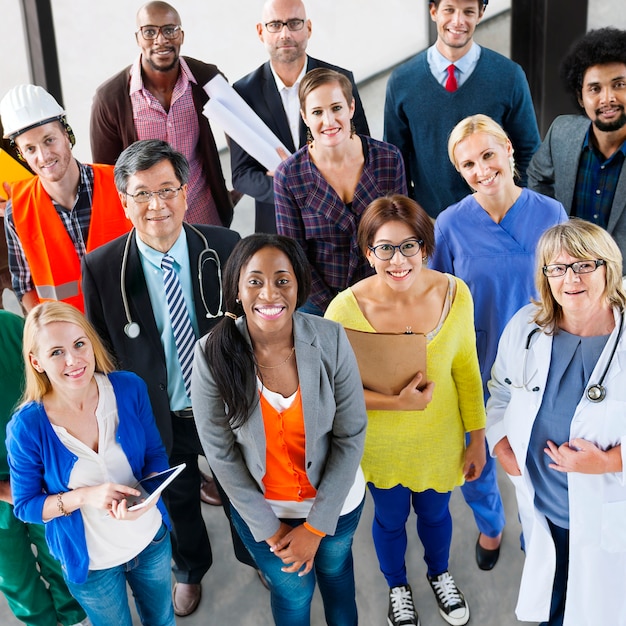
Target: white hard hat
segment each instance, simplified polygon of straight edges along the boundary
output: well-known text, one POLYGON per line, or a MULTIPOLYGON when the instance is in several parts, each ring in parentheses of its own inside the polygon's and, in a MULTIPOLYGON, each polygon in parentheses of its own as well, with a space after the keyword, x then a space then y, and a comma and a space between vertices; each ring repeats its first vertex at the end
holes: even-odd
POLYGON ((4 132, 4 138, 14 139, 18 135, 35 127, 65 117, 65 112, 53 97, 42 87, 30 84, 14 86, 0 101, 0 116, 4 132))

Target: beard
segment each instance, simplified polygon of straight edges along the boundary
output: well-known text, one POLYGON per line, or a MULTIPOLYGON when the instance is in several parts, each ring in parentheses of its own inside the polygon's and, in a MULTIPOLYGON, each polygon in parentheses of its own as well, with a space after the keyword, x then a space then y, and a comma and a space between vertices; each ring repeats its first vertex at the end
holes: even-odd
MULTIPOLYGON (((597 129, 603 132, 611 132, 618 131, 626 125, 626 113, 623 107, 621 107, 621 115, 615 120, 611 122, 607 123, 603 122, 596 117, 596 118, 593 122, 597 129)), ((596 116, 598 113, 596 111, 596 116)))
MULTIPOLYGON (((179 62, 179 55, 175 53, 172 62, 167 65, 160 65, 152 59, 152 55, 146 56, 146 60, 152 69, 157 72, 161 72, 165 73, 176 68, 179 62)), ((155 55, 155 59, 158 60, 158 56, 155 55)))

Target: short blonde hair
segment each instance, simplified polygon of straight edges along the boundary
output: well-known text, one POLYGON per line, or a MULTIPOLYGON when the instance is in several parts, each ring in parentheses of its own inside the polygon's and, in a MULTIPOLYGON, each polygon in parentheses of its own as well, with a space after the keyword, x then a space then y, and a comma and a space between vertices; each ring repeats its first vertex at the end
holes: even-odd
POLYGON ((537 261, 535 281, 540 300, 534 302, 538 307, 533 320, 549 334, 556 332, 563 315, 562 309, 553 296, 548 279, 543 273, 543 267, 552 263, 560 253, 565 252, 574 258, 583 259, 603 259, 606 273, 604 296, 609 304, 622 310, 626 304, 626 296, 622 280, 622 255, 615 241, 607 231, 599 226, 578 218, 571 218, 570 220, 552 227, 543 233, 537 245, 536 257, 537 261))
POLYGON ((92 345, 95 359, 95 370, 107 374, 115 369, 111 358, 94 328, 81 312, 73 306, 63 302, 54 301, 40 304, 33 308, 27 316, 24 327, 23 340, 23 355, 26 373, 26 382, 22 403, 33 401, 40 401, 53 389, 46 373, 37 371, 32 364, 30 358, 31 354, 36 355, 40 347, 38 341, 39 334, 43 327, 53 322, 64 322, 74 324, 81 328, 92 345))
MULTIPOLYGON (((481 114, 476 114, 463 119, 454 127, 449 136, 448 143, 448 155, 451 162, 456 169, 460 171, 454 155, 455 150, 459 143, 475 133, 483 133, 494 137, 498 143, 505 146, 511 142, 508 135, 500 125, 487 115, 481 114)), ((517 172, 513 156, 511 154, 510 161, 511 171, 513 176, 517 176, 517 172)))

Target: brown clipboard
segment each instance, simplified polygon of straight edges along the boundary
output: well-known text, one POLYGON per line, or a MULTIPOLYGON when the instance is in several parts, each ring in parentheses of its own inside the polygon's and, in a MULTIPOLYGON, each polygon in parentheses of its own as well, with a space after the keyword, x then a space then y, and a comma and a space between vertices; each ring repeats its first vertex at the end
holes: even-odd
POLYGON ((419 372, 423 372, 423 386, 427 382, 426 369, 426 338, 424 334, 416 333, 373 333, 346 328, 345 330, 356 357, 364 388, 388 395, 397 395, 411 380, 419 372))

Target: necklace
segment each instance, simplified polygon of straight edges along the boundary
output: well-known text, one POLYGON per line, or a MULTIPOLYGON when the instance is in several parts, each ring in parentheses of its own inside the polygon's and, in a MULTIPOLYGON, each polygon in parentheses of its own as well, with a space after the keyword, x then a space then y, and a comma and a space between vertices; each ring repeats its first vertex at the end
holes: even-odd
POLYGON ((257 362, 257 366, 266 369, 275 369, 282 366, 283 365, 289 361, 293 355, 295 351, 295 346, 293 346, 289 354, 285 360, 277 365, 271 366, 263 365, 257 362))

